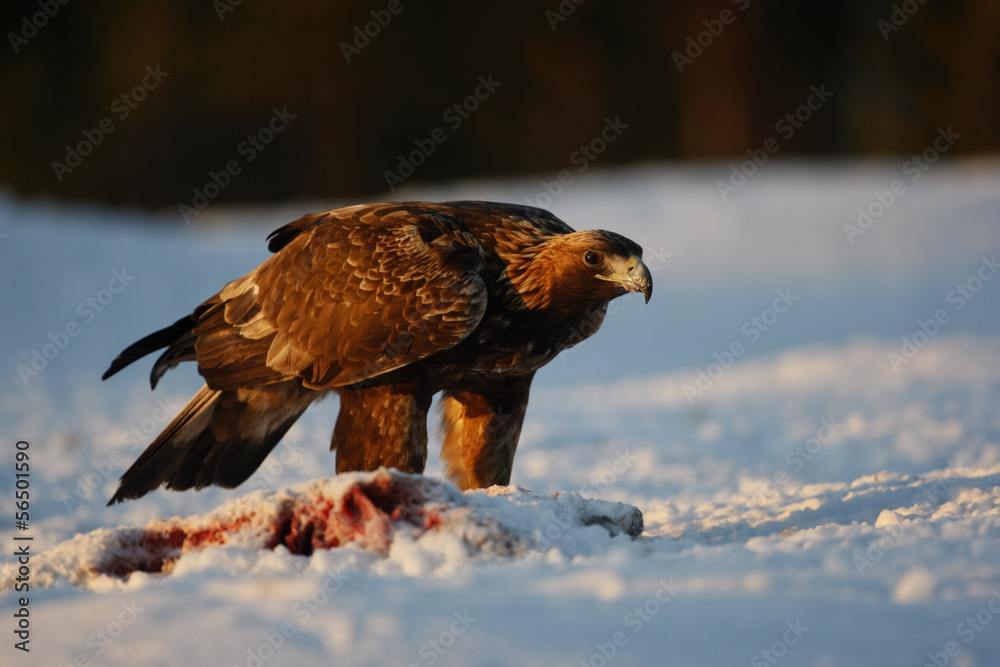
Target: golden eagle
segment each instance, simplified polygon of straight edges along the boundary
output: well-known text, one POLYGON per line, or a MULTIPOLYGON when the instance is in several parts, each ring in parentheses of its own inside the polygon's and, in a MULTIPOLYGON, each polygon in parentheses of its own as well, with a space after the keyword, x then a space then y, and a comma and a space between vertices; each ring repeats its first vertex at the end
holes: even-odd
POLYGON ((434 394, 442 392, 444 443, 441 455, 448 477, 463 490, 508 483, 534 373, 563 350, 597 332, 611 299, 629 292, 642 292, 648 303, 653 284, 638 244, 616 233, 600 230, 576 231, 544 209, 511 204, 465 201, 437 203, 409 202, 357 205, 305 216, 268 236, 271 256, 249 274, 231 282, 187 316, 129 346, 112 362, 103 380, 150 352, 166 348, 152 368, 151 385, 178 362, 195 361, 206 383, 122 477, 110 504, 142 496, 162 485, 179 490, 215 485, 232 488, 247 480, 310 403, 333 391, 339 395, 340 409, 332 440, 337 472, 393 467, 406 472, 423 472, 427 455, 427 414, 434 394))

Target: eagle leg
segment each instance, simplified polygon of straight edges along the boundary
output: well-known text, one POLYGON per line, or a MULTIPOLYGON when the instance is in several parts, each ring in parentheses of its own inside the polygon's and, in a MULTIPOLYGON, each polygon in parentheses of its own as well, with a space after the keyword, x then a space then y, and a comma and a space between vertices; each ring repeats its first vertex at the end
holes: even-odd
POLYGON ((444 440, 441 456, 449 479, 463 490, 509 484, 514 457, 527 406, 532 374, 504 379, 473 391, 445 390, 442 400, 442 421, 444 440))
POLYGON ((336 469, 338 473, 350 471, 371 471, 383 466, 411 473, 423 473, 427 456, 427 417, 432 395, 424 390, 414 390, 402 385, 385 385, 357 388, 345 387, 338 390, 340 397, 340 407, 330 450, 336 450, 336 469))

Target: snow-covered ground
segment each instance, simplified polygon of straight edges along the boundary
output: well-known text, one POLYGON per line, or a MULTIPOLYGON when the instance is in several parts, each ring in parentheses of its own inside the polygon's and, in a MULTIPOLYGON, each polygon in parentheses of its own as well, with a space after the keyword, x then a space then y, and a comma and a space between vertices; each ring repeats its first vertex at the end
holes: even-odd
POLYGON ((328 444, 336 409, 333 401, 311 407, 257 474, 241 489, 155 494, 105 509, 118 477, 201 384, 192 366, 178 368, 150 393, 147 360, 102 383, 99 376, 121 348, 178 317, 266 257, 265 234, 302 213, 353 202, 303 203, 268 209, 211 208, 185 227, 175 209, 154 215, 0 197, 0 336, 2 351, 0 495, 5 576, 16 572, 16 548, 31 544, 30 592, 0 591, 3 664, 60 665, 391 665, 632 665, 991 666, 1000 656, 1000 283, 1000 162, 937 163, 915 180, 901 162, 770 163, 724 202, 716 184, 732 175, 729 165, 589 170, 548 202, 545 184, 556 176, 401 188, 395 199, 478 198, 544 204, 573 226, 611 228, 643 244, 656 287, 648 306, 635 296, 620 298, 599 334, 554 361, 537 376, 512 480, 518 487, 468 499, 470 518, 512 531, 519 548, 476 550, 447 526, 418 535, 397 532, 387 551, 351 544, 305 556, 233 543, 186 553, 168 574, 78 577, 80 564, 109 529, 207 513, 252 491, 265 498, 333 470, 328 444), (632 504, 644 513, 645 532, 637 539, 586 520, 588 498, 632 504), (14 530, 16 441, 30 443, 30 528, 14 530), (15 649, 20 597, 29 598, 30 655, 15 649))

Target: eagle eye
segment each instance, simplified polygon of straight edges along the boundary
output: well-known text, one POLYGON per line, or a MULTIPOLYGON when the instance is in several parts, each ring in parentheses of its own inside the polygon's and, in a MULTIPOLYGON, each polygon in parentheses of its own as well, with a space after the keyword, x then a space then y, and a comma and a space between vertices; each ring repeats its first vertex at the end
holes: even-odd
POLYGON ((604 260, 604 256, 600 253, 593 251, 587 251, 584 255, 584 261, 590 266, 596 267, 602 264, 604 260))

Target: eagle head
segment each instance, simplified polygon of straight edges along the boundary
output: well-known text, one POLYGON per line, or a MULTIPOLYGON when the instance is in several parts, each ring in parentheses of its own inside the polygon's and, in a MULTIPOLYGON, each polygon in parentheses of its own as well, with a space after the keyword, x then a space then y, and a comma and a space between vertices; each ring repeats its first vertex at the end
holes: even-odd
MULTIPOLYGON (((648 303, 652 293, 653 285, 651 275, 647 267, 642 261, 642 247, 625 237, 610 231, 600 230, 587 230, 579 233, 585 246, 592 246, 582 252, 581 258, 585 267, 584 272, 591 274, 594 279, 604 282, 605 287, 611 286, 610 299, 628 292, 641 292, 648 303)), ((595 291, 599 293, 608 292, 595 285, 595 291)))
POLYGON ((653 288, 651 274, 642 260, 642 248, 635 242, 619 234, 604 230, 585 230, 549 237, 540 247, 521 278, 519 290, 531 307, 555 308, 559 310, 575 310, 608 301, 629 292, 641 292, 648 304, 653 288))

